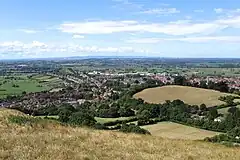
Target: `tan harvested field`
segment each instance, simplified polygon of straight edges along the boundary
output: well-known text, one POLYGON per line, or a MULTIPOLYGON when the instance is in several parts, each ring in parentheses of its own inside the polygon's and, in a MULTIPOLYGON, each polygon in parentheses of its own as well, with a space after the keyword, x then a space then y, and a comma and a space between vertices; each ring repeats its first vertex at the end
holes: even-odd
POLYGON ((11 160, 15 159, 22 160, 47 160, 51 159, 62 160, 108 160, 112 159, 117 160, 139 160, 143 159, 150 160, 162 159, 169 160, 193 160, 197 159, 204 160, 229 160, 227 159, 238 160, 240 156, 239 148, 231 148, 221 145, 197 141, 183 140, 175 140, 147 135, 126 134, 118 132, 108 131, 101 131, 84 128, 73 128, 66 126, 62 126, 56 123, 47 121, 43 124, 28 126, 30 125, 21 126, 8 122, 7 116, 11 115, 20 114, 10 110, 0 109, 0 159, 11 160))
POLYGON ((179 139, 198 140, 202 140, 207 137, 212 137, 216 135, 220 134, 220 133, 196 128, 183 125, 177 123, 169 122, 160 122, 160 123, 152 125, 143 126, 142 128, 144 128, 148 130, 154 136, 159 136, 164 138, 179 139))
POLYGON ((205 89, 190 87, 185 86, 169 85, 171 86, 167 86, 152 88, 146 89, 138 93, 137 93, 132 97, 136 98, 140 98, 149 103, 163 103, 167 100, 174 100, 179 99, 183 101, 188 104, 195 105, 200 105, 204 103, 206 106, 210 107, 212 106, 224 104, 225 103, 217 99, 221 96, 228 95, 230 95, 229 94, 207 89, 205 89))

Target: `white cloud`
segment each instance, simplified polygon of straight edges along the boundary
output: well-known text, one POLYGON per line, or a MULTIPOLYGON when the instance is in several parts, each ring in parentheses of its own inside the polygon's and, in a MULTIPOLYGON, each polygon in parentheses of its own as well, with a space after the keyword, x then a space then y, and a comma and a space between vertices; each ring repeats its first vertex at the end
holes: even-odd
POLYGON ((144 6, 143 5, 131 2, 128 0, 111 0, 116 3, 118 4, 113 7, 117 8, 126 9, 126 7, 128 7, 132 9, 140 9, 144 6))
POLYGON ((196 13, 203 13, 205 11, 202 9, 198 9, 193 11, 196 13))
POLYGON ((46 44, 38 41, 34 41, 30 43, 25 43, 18 41, 14 41, 10 42, 0 42, 0 55, 5 53, 8 54, 12 54, 33 55, 37 55, 45 53, 79 53, 77 52, 86 53, 147 53, 147 51, 146 50, 130 47, 111 47, 87 46, 83 46, 76 44, 46 44))
POLYGON ((172 22, 160 23, 142 22, 130 20, 124 21, 92 21, 84 22, 68 23, 64 23, 59 26, 58 29, 63 32, 75 35, 98 34, 108 34, 125 32, 132 33, 140 32, 141 33, 157 33, 171 35, 179 35, 202 34, 207 34, 214 33, 223 29, 230 28, 240 28, 240 16, 234 16, 214 20, 213 21, 197 22, 188 19, 184 20, 180 20, 172 22))
POLYGON ((61 25, 58 29, 63 32, 73 34, 81 34, 79 35, 88 34, 108 34, 124 32, 141 32, 158 33, 162 33, 170 35, 183 35, 208 32, 213 32, 217 30, 222 29, 223 26, 215 23, 198 23, 194 24, 188 23, 181 23, 175 24, 171 22, 172 23, 159 24, 161 23, 143 23, 136 21, 93 21, 95 22, 91 22, 69 23, 65 23, 61 25))
POLYGON ((201 36, 203 37, 196 37, 178 38, 152 38, 134 39, 126 41, 129 43, 133 43, 150 44, 159 43, 165 41, 175 41, 190 42, 194 43, 209 42, 214 41, 221 42, 238 43, 240 42, 240 36, 203 36, 205 37, 201 36))
POLYGON ((223 14, 232 17, 230 16, 235 16, 239 14, 240 12, 240 8, 234 9, 228 9, 220 8, 216 8, 214 9, 215 13, 219 14, 223 14))
POLYGON ((73 37, 71 38, 76 39, 83 39, 85 37, 82 35, 73 35, 73 37))
POLYGON ((218 14, 223 13, 224 10, 221 8, 215 8, 214 11, 218 14))
POLYGON ((237 17, 232 17, 230 18, 217 20, 216 23, 223 25, 225 25, 229 27, 236 28, 240 28, 240 16, 235 16, 237 17))
POLYGON ((156 9, 151 9, 140 12, 141 13, 146 14, 150 14, 150 15, 154 14, 159 15, 167 15, 179 13, 181 12, 175 8, 154 8, 156 9))
POLYGON ((29 29, 19 29, 19 31, 30 34, 34 34, 40 31, 29 29))

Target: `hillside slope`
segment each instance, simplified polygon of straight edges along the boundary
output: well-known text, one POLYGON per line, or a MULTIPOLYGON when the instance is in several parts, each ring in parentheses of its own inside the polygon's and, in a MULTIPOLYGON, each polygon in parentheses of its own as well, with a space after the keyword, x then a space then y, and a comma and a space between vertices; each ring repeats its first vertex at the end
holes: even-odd
POLYGON ((54 122, 47 121, 46 123, 41 124, 21 126, 9 123, 7 117, 10 115, 22 114, 18 112, 4 109, 0 109, 0 159, 37 159, 41 160, 46 159, 86 159, 147 159, 170 159, 214 159, 216 160, 239 159, 240 155, 239 148, 230 148, 220 145, 195 141, 173 140, 150 136, 120 133, 111 131, 101 131, 84 128, 74 128, 66 126, 62 126, 54 122))

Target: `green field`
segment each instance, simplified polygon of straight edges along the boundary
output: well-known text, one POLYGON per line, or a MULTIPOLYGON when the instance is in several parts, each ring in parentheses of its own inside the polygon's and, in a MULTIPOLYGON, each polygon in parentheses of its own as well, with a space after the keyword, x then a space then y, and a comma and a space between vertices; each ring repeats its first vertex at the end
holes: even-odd
POLYGON ((44 117, 49 118, 58 119, 60 117, 58 116, 37 116, 35 117, 42 118, 46 118, 44 117))
MULTIPOLYGON (((220 114, 227 115, 228 113, 228 109, 232 107, 228 107, 226 108, 218 109, 218 113, 220 114)), ((236 107, 240 109, 240 105, 236 106, 236 107)))
POLYGON ((13 76, 5 77, 1 76, 0 79, 0 97, 5 97, 8 95, 19 95, 23 93, 24 91, 28 93, 31 92, 39 92, 56 88, 61 84, 61 80, 55 77, 48 76, 44 75, 37 75, 30 78, 27 76, 13 76))
POLYGON ((41 84, 37 81, 36 80, 28 79, 27 77, 21 76, 23 77, 16 77, 16 79, 7 79, 3 77, 0 77, 0 97, 6 96, 9 95, 18 95, 22 93, 24 91, 28 93, 31 92, 37 92, 47 90, 51 89, 50 88, 49 86, 41 84), (14 86, 15 84, 15 88, 14 86))
POLYGON ((192 127, 176 123, 170 122, 162 122, 152 125, 142 126, 142 128, 146 129, 154 136, 159 136, 164 138, 177 139, 184 139, 195 140, 199 140, 203 139, 207 137, 212 137, 219 134, 218 132, 209 131, 192 127))
POLYGON ((186 74, 191 75, 194 73, 197 73, 197 75, 204 76, 222 75, 229 76, 239 76, 240 74, 240 68, 191 68, 193 69, 188 69, 186 72, 186 74))
POLYGON ((126 120, 132 118, 130 117, 126 117, 112 118, 105 118, 95 117, 95 119, 97 122, 102 124, 108 122, 112 122, 118 120, 126 120))
MULTIPOLYGON (((118 120, 126 120, 132 117, 126 117, 112 118, 105 118, 95 117, 95 119, 97 122, 102 124, 108 122, 112 122, 118 120)), ((58 116, 37 116, 35 117, 43 118, 48 117, 46 118, 51 118, 58 119, 58 116)))

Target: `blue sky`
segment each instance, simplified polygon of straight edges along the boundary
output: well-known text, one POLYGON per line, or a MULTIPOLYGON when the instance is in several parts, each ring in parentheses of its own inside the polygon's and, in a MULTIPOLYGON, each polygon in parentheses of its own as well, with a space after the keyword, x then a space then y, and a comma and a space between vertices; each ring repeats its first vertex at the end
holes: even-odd
POLYGON ((0 0, 0 59, 19 58, 54 57, 83 56, 146 56, 169 57, 240 57, 240 0, 43 0, 39 1, 31 0, 0 0))

